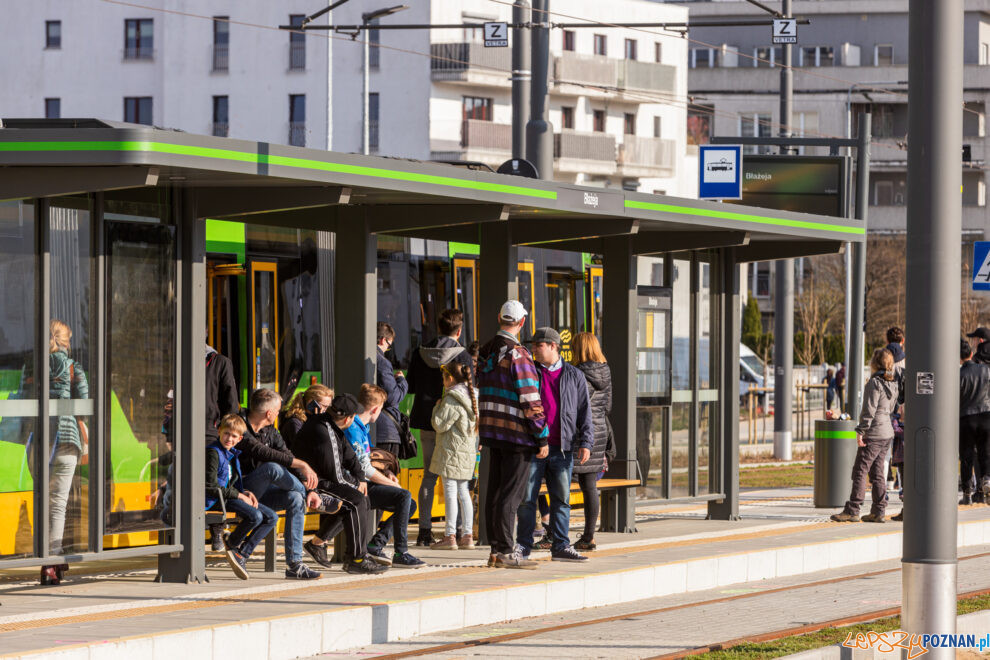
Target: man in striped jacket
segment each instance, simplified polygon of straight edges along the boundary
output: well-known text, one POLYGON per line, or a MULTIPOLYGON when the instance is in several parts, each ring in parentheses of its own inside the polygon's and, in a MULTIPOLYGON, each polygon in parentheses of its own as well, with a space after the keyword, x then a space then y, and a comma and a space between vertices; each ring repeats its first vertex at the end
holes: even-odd
POLYGON ((539 377, 531 354, 517 339, 526 320, 527 311, 519 301, 509 300, 501 308, 499 318, 500 329, 494 338, 480 348, 478 364, 479 420, 478 427, 482 445, 489 449, 488 484, 485 506, 486 530, 492 550, 488 565, 503 568, 536 568, 536 562, 522 556, 515 550, 514 525, 517 509, 524 498, 532 457, 545 458, 548 454, 548 432, 539 390, 539 377))

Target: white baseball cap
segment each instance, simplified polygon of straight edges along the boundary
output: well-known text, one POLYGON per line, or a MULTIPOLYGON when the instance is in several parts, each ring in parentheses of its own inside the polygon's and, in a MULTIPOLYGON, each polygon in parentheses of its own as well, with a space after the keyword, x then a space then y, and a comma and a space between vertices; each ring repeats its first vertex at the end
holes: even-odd
POLYGON ((525 307, 518 300, 509 300, 502 305, 499 316, 501 320, 513 323, 517 323, 526 317, 528 313, 525 307))

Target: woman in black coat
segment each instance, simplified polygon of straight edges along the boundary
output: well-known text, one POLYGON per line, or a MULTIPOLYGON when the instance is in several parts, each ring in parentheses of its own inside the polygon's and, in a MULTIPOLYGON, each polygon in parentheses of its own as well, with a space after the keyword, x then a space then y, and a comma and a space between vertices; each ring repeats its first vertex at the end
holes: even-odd
POLYGON ((573 363, 586 377, 589 392, 594 436, 594 443, 589 460, 583 464, 574 464, 573 473, 580 486, 583 495, 585 515, 585 528, 581 537, 574 545, 575 549, 586 551, 595 550, 594 534, 600 511, 600 501, 597 482, 608 468, 608 461, 614 454, 612 431, 608 418, 612 405, 612 395, 611 374, 597 338, 593 333, 581 332, 575 336, 573 346, 573 363))

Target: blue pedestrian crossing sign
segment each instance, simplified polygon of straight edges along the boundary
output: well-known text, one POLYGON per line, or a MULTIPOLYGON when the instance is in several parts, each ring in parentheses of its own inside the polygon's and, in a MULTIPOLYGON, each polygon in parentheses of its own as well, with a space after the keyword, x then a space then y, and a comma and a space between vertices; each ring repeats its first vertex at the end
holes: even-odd
POLYGON ((990 291, 990 241, 980 241, 974 243, 974 249, 972 289, 979 291, 990 291))
POLYGON ((742 147, 738 145, 700 145, 699 150, 699 199, 742 199, 742 147))

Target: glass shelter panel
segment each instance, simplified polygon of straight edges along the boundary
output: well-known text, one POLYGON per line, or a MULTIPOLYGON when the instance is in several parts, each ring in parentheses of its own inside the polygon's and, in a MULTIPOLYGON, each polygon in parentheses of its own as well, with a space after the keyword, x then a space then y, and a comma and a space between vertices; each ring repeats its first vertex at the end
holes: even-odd
POLYGON ((0 202, 0 281, 5 284, 0 290, 0 559, 34 556, 34 485, 29 457, 35 435, 39 403, 34 377, 36 354, 36 271, 38 264, 36 251, 34 205, 24 202, 0 202))
POLYGON ((252 389, 265 388, 279 391, 278 308, 277 293, 278 289, 276 264, 272 262, 252 262, 250 266, 252 299, 251 308, 252 330, 252 389))

